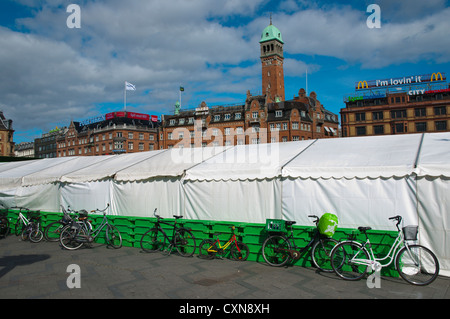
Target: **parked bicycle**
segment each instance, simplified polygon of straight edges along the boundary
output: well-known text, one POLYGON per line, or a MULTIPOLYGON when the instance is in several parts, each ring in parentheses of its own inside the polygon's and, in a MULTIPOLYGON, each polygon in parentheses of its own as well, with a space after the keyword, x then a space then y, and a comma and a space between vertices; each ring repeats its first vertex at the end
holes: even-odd
POLYGON ((73 219, 70 215, 70 213, 76 213, 70 209, 70 207, 69 206, 67 210, 61 205, 62 213, 63 211, 63 216, 60 220, 56 221, 53 222, 47 225, 44 230, 44 237, 47 241, 54 242, 59 241, 61 233, 63 228, 71 223, 72 223, 73 219))
POLYGON ((10 231, 9 225, 8 214, 8 208, 2 203, 0 203, 0 205, 4 208, 0 209, 0 237, 2 237, 6 238, 8 235, 10 231))
POLYGON ((223 255, 228 248, 231 255, 234 260, 243 261, 247 260, 249 253, 249 247, 245 243, 238 241, 234 232, 236 226, 230 226, 232 233, 228 241, 223 245, 221 243, 219 237, 222 233, 215 233, 214 236, 216 236, 216 240, 204 239, 199 246, 199 257, 206 259, 213 259, 217 255, 223 255))
POLYGON ((92 244, 106 226, 106 240, 107 244, 117 249, 122 246, 122 238, 120 232, 115 226, 110 224, 106 216, 106 211, 110 205, 108 204, 105 209, 101 210, 97 209, 90 212, 93 213, 98 212, 103 213, 103 220, 94 230, 91 223, 88 219, 88 212, 85 210, 81 210, 76 212, 79 216, 77 220, 73 220, 70 224, 64 227, 61 232, 60 239, 60 243, 65 249, 72 250, 78 249, 84 244, 92 244))
POLYGON ((285 265, 290 260, 294 261, 299 259, 302 253, 311 248, 311 257, 313 265, 324 272, 333 272, 330 260, 332 250, 338 243, 338 241, 332 238, 322 235, 317 228, 320 218, 315 215, 311 215, 307 216, 314 219, 315 226, 314 233, 309 243, 303 248, 297 246, 294 237, 293 226, 296 222, 295 221, 269 220, 272 224, 265 226, 269 227, 269 231, 285 231, 286 227, 290 227, 290 234, 287 238, 283 233, 271 234, 264 242, 262 248, 262 254, 264 259, 269 265, 279 267, 285 265))
POLYGON ((173 223, 171 222, 161 221, 165 219, 156 214, 157 209, 154 210, 154 215, 157 219, 155 225, 142 236, 140 243, 142 250, 146 252, 167 251, 169 255, 174 247, 181 256, 188 257, 192 256, 194 254, 196 247, 196 243, 195 238, 190 230, 184 227, 180 227, 176 221, 184 216, 180 216, 172 215, 175 219, 173 223), (169 236, 161 225, 162 224, 167 225, 172 227, 172 234, 171 239, 169 236), (166 242, 169 245, 166 247, 166 242))
POLYGON ((398 231, 398 235, 386 256, 379 258, 375 257, 367 232, 372 227, 360 227, 357 229, 366 236, 366 243, 361 243, 353 240, 343 241, 333 249, 331 257, 333 269, 339 277, 348 280, 356 280, 360 279, 368 272, 372 270, 380 270, 395 261, 395 266, 401 277, 406 281, 411 284, 423 286, 429 284, 435 280, 439 273, 439 263, 434 253, 426 247, 416 244, 411 244, 407 242, 417 240, 418 226, 408 226, 404 227, 400 230, 399 225, 402 220, 402 216, 395 216, 388 219, 397 221, 396 226, 398 231))
POLYGON ((23 207, 17 207, 10 207, 14 209, 19 209, 19 215, 15 225, 15 235, 17 236, 21 235, 21 239, 25 240, 29 239, 32 242, 36 243, 40 242, 43 238, 43 233, 41 230, 41 225, 40 212, 39 210, 35 211, 31 211, 30 209, 23 207), (27 217, 22 213, 22 212, 26 213, 27 217))

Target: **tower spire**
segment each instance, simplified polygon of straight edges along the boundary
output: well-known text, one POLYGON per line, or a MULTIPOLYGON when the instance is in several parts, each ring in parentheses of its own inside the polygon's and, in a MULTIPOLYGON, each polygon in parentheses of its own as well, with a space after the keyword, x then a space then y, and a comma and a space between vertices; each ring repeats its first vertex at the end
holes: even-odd
POLYGON ((270 25, 272 25, 272 11, 270 14, 270 25))

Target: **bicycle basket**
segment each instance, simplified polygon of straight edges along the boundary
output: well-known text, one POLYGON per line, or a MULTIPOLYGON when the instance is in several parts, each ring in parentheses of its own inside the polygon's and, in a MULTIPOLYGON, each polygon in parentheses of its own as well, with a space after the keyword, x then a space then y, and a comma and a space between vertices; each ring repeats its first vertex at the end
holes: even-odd
POLYGON ((317 226, 321 234, 328 237, 332 237, 334 234, 336 230, 338 223, 338 217, 334 214, 328 213, 324 213, 321 217, 317 226))
POLYGON ((403 232, 405 241, 406 240, 410 240, 414 241, 417 240, 418 230, 418 226, 406 226, 402 228, 403 232))
POLYGON ((267 219, 266 222, 266 228, 265 226, 266 231, 271 232, 285 232, 286 230, 286 224, 284 220, 276 219, 267 219))

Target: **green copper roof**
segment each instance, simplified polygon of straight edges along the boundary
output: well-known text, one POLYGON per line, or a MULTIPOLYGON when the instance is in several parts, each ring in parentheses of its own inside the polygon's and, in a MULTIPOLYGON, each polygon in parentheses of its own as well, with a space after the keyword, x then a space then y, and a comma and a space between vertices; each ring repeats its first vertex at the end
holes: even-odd
POLYGON ((271 24, 265 28, 262 33, 260 43, 276 39, 282 43, 284 43, 282 39, 281 33, 278 28, 277 28, 273 25, 271 24))

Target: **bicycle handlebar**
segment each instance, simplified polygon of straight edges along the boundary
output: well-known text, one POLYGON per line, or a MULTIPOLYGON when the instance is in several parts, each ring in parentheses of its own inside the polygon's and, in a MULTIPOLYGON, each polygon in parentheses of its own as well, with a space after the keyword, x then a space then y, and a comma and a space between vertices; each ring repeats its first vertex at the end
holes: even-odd
POLYGON ((402 219, 403 218, 399 215, 394 216, 387 219, 391 220, 397 220, 396 226, 398 230, 399 229, 398 225, 401 223, 402 219))

